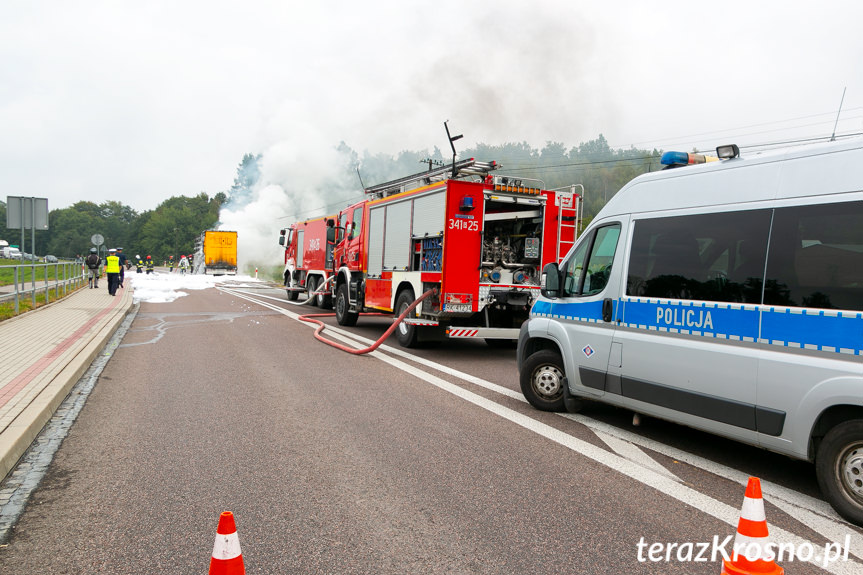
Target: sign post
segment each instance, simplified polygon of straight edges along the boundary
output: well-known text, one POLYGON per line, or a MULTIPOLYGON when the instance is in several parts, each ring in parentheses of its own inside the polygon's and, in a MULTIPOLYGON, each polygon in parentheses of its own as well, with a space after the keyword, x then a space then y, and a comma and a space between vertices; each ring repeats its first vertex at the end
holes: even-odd
POLYGON ((31 229, 31 277, 33 297, 32 301, 34 308, 36 303, 35 272, 35 229, 45 230, 49 229, 48 222, 48 207, 47 198, 7 196, 7 221, 6 225, 8 229, 21 229, 21 252, 24 253, 25 245, 24 241, 25 235, 25 229, 31 229))

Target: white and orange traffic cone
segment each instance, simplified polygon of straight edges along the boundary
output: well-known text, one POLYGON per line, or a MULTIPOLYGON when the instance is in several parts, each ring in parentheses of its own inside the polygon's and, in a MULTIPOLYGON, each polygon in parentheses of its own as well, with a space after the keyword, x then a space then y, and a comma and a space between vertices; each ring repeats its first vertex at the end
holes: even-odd
POLYGON ((768 554, 768 528, 759 478, 750 477, 746 489, 734 544, 736 554, 732 555, 732 561, 724 560, 721 575, 784 575, 784 569, 775 563, 772 558, 773 554, 768 554), (747 554, 751 557, 758 557, 754 560, 748 559, 747 554), (762 559, 770 556, 770 560, 762 559))
POLYGON ((209 575, 246 575, 238 536, 233 515, 229 510, 221 513, 210 564, 209 575))

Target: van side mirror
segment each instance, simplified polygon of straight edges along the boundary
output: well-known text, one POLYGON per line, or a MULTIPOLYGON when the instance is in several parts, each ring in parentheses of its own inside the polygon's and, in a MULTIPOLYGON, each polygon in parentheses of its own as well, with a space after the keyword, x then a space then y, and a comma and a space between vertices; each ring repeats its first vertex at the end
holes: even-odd
POLYGON ((560 272, 557 263, 548 263, 542 271, 540 280, 541 296, 554 299, 560 296, 560 272))
POLYGON ((285 245, 285 239, 286 239, 284 235, 283 235, 279 237, 279 245, 284 247, 285 245))

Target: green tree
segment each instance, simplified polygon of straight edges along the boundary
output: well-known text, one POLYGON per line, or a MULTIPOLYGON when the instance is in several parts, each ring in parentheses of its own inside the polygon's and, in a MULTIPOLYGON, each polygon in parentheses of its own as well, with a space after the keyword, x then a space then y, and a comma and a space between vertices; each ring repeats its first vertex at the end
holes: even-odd
POLYGON ((219 202, 208 198, 207 194, 203 192, 192 198, 183 196, 170 198, 162 203, 152 212, 148 214, 147 222, 140 227, 139 242, 142 256, 150 255, 158 261, 166 260, 171 255, 177 256, 192 253, 196 238, 204 231, 213 227, 218 221, 219 202))
POLYGON ((90 202, 78 202, 71 207, 51 211, 49 215, 50 236, 46 243, 45 251, 59 257, 68 258, 87 252, 92 245, 91 238, 96 233, 102 234, 102 223, 98 215, 98 206, 90 202))

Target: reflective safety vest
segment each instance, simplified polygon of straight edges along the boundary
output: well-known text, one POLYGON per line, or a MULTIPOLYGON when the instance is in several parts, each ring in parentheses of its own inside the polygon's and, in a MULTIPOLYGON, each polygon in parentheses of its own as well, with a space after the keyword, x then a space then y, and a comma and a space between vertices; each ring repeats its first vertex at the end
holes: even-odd
POLYGON ((120 273, 120 267, 119 258, 115 255, 109 255, 106 259, 106 267, 105 269, 106 273, 120 273))

